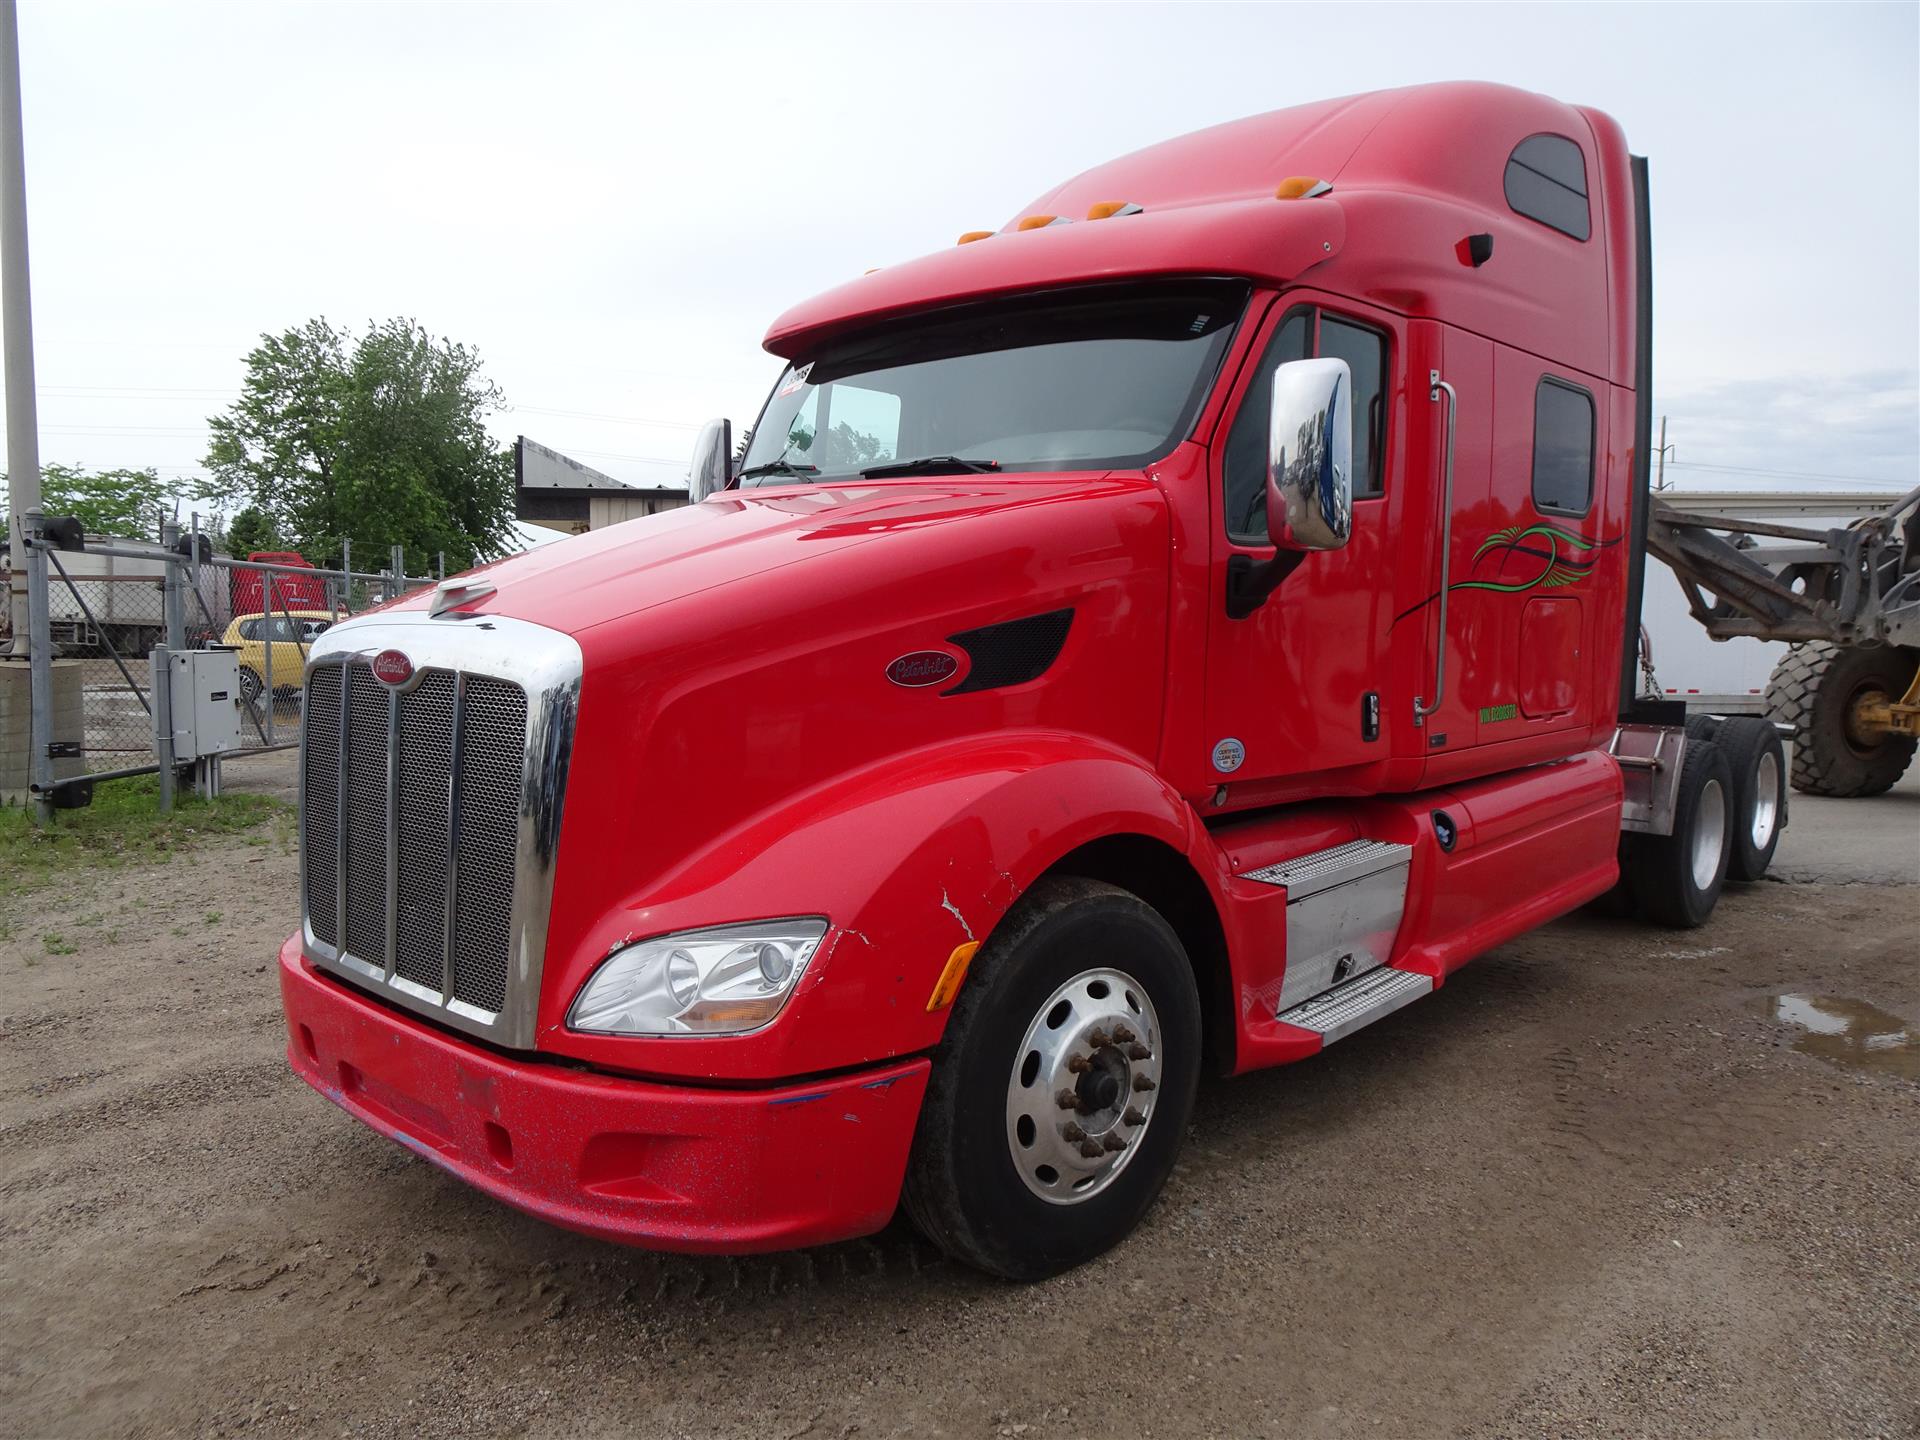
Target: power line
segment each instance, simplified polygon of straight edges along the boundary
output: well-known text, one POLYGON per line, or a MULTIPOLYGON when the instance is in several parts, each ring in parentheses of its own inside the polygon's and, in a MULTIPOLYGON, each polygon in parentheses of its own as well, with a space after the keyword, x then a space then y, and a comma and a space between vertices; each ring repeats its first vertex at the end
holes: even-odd
POLYGON ((1871 477, 1852 475, 1840 475, 1726 465, 1692 461, 1683 462, 1676 459, 1667 461, 1668 466, 1679 469, 1692 469, 1725 473, 1752 475, 1827 483, 1898 487, 1901 482, 1883 477, 1871 477))

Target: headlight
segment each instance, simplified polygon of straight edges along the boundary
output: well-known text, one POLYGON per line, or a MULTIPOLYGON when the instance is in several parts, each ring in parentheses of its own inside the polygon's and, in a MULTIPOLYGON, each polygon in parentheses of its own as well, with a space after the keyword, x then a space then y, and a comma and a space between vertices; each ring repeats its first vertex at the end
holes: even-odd
POLYGON ((802 919, 746 923, 669 935, 636 943, 611 955, 583 986, 569 1014, 569 1028, 598 1033, 643 1035, 734 1034, 760 1028, 779 1013, 829 928, 823 919, 802 919))

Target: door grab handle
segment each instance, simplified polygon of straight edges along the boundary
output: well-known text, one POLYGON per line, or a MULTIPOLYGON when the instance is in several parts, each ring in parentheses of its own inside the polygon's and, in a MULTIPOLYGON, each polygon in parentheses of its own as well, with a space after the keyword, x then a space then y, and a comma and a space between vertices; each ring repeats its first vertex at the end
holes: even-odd
POLYGON ((1443 390, 1447 398, 1446 412, 1447 418, 1444 461, 1438 602, 1438 640, 1431 702, 1416 696, 1414 722, 1418 728, 1438 710, 1445 693, 1445 657, 1450 570, 1452 510, 1457 394, 1438 369, 1432 369, 1429 374, 1430 401, 1439 402, 1443 390))

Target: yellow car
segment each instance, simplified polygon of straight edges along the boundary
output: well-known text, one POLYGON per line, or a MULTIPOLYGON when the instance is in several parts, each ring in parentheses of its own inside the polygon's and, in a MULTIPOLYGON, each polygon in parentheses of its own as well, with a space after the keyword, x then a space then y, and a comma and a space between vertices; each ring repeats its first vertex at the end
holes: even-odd
POLYGON ((243 700, 252 706, 267 685, 269 651, 271 647, 271 680, 276 695, 296 690, 301 686, 307 653, 313 640, 335 623, 337 617, 327 610, 293 610, 270 615, 256 614, 236 616, 227 629, 222 643, 238 651, 239 679, 243 700))

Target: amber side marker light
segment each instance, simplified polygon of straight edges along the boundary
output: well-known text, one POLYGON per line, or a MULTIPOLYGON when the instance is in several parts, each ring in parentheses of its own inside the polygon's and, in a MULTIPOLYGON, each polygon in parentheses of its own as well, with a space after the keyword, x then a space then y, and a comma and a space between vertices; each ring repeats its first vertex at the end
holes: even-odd
POLYGON ((982 942, 970 941, 957 946, 951 953, 929 998, 926 1009, 929 1014, 951 1006, 956 998, 974 956, 982 942))
POLYGON ((1284 200, 1303 198, 1314 198, 1331 192, 1333 188, 1330 183, 1311 177, 1295 176, 1283 180, 1275 191, 1276 198, 1284 200))
POLYGON ((997 232, 984 230, 968 231, 961 235, 956 243, 962 245, 989 238, 997 232))
POLYGON ((1072 223, 1067 217, 1042 214, 1028 216, 1021 219, 1015 228, 1019 231, 1025 231, 1072 223))
POLYGON ((1091 207, 1086 215, 1087 220, 1092 221, 1121 216, 1143 213, 1143 207, 1127 202, 1102 202, 1091 207))

